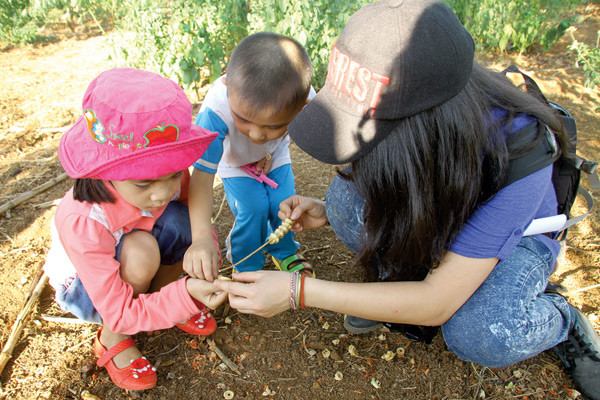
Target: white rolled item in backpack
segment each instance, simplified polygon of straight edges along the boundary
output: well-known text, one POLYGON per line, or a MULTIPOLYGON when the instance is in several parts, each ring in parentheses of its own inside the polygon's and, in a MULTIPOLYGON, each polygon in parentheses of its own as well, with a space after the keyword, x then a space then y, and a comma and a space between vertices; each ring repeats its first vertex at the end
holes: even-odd
POLYGON ((523 236, 530 236, 543 233, 561 231, 567 221, 567 216, 564 214, 557 215, 533 220, 530 224, 525 230, 523 236))

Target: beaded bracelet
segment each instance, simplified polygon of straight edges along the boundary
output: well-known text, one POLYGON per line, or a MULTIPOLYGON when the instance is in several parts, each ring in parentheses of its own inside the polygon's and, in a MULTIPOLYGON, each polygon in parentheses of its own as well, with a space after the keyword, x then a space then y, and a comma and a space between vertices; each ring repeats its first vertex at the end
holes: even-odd
POLYGON ((296 296, 298 278, 299 272, 295 271, 291 273, 290 282, 290 305, 293 310, 297 310, 295 299, 295 294, 296 296))

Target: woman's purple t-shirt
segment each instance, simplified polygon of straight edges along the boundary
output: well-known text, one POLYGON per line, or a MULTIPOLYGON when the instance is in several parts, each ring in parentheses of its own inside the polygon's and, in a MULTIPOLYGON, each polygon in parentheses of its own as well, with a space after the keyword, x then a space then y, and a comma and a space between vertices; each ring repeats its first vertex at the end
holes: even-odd
MULTIPOLYGON (((523 236, 524 231, 533 219, 557 215, 557 201, 552 179, 552 164, 503 188, 489 200, 479 206, 463 227, 457 238, 450 247, 451 251, 464 256, 474 258, 498 258, 502 260, 508 257, 513 251, 523 236)), ((524 115, 516 118, 513 122, 511 131, 515 132, 531 123, 535 123, 535 117, 524 115)), ((560 243, 540 233, 536 237, 547 245, 556 259, 560 250, 560 243)), ((501 110, 493 116, 500 118, 501 110)))

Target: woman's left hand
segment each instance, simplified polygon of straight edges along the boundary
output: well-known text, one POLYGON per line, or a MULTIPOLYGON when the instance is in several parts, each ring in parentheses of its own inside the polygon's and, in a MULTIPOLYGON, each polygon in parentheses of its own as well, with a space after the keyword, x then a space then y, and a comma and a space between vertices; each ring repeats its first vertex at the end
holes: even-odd
POLYGON ((242 313, 258 315, 264 317, 270 317, 290 309, 290 273, 279 271, 255 271, 233 274, 232 277, 235 281, 229 281, 215 280, 215 287, 228 293, 230 306, 242 313))

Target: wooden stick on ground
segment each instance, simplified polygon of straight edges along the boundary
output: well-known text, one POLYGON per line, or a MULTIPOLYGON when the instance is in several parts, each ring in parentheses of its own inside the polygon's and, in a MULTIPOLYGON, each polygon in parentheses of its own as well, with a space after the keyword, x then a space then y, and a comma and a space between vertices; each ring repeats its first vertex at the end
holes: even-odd
POLYGON ((59 176, 28 192, 27 192, 0 206, 0 214, 24 202, 55 185, 62 181, 68 177, 67 173, 64 173, 59 176))
POLYGON ((64 317, 53 316, 44 314, 43 313, 40 317, 44 320, 50 322, 59 323, 80 324, 94 324, 93 322, 89 322, 78 318, 64 317))
POLYGON ((14 324, 9 337, 0 354, 0 374, 1 374, 8 361, 12 357, 12 353, 19 339, 24 327, 24 321, 36 301, 39 297, 49 278, 44 273, 35 286, 35 288, 26 301, 17 318, 14 324))
POLYGON ((215 352, 220 359, 233 371, 237 374, 240 375, 239 367, 224 354, 217 346, 213 339, 207 339, 208 344, 210 349, 215 352))

